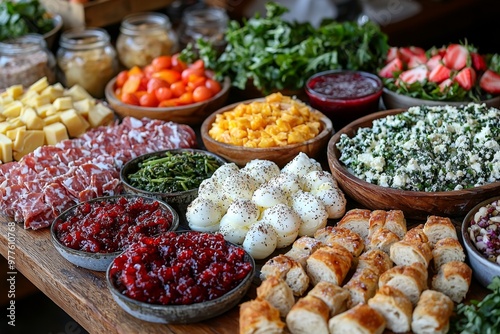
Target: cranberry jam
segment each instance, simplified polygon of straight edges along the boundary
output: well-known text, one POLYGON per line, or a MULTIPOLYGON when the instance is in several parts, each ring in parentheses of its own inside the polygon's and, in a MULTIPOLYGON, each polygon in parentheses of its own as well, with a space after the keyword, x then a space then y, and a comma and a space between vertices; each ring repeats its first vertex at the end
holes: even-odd
POLYGON ((145 237, 133 244, 124 252, 114 259, 108 271, 111 283, 124 295, 136 300, 153 304, 168 305, 186 305, 213 300, 224 295, 236 287, 252 272, 253 266, 251 260, 243 249, 225 241, 221 234, 215 234, 191 231, 187 231, 182 233, 170 232, 154 237, 145 237))
POLYGON ((132 196, 118 196, 92 200, 81 203, 58 217, 55 222, 55 231, 57 239, 66 247, 87 252, 98 253, 110 253, 119 251, 124 249, 144 236, 153 236, 168 231, 173 227, 174 217, 172 211, 168 210, 159 200, 132 196))

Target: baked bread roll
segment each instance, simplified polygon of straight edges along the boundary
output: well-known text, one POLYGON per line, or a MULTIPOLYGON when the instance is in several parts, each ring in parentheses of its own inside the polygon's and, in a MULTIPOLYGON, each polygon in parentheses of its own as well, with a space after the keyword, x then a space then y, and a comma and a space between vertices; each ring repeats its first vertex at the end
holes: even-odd
POLYGON ((411 242, 403 240, 399 241, 390 246, 390 257, 393 262, 397 265, 409 265, 416 262, 419 262, 423 264, 427 267, 432 259, 432 250, 428 243, 411 242))
POLYGON ((287 315, 286 320, 287 327, 292 334, 307 334, 312 333, 325 334, 329 334, 328 323, 330 310, 326 304, 320 299, 316 297, 307 295, 306 297, 300 298, 287 315))
POLYGON ((331 318, 328 323, 330 331, 330 334, 380 334, 384 331, 386 323, 385 319, 379 312, 372 308, 367 304, 358 304, 358 305, 346 311, 331 318))
POLYGON ((377 290, 378 286, 378 282, 379 276, 374 270, 369 267, 362 268, 357 268, 353 275, 350 279, 343 287, 349 291, 350 295, 350 299, 348 302, 348 308, 351 308, 361 303, 365 303, 374 296, 377 290))
POLYGON ((359 234, 363 240, 367 240, 369 231, 369 222, 371 211, 367 209, 350 209, 337 224, 337 226, 346 228, 359 234))
POLYGON ((327 281, 340 286, 350 270, 353 258, 350 252, 344 247, 337 245, 323 247, 315 251, 306 261, 306 270, 312 284, 315 285, 322 281, 327 281))
POLYGON ((429 239, 429 243, 433 248, 438 240, 450 237, 453 238, 458 239, 456 229, 452 222, 451 222, 450 218, 431 215, 427 219, 424 225, 424 231, 429 239))
POLYGON ((453 301, 447 296, 439 291, 431 290, 424 290, 422 293, 417 305, 413 311, 411 329, 414 334, 444 334, 448 332, 449 328, 449 321, 454 309, 453 301))
POLYGON ((384 226, 384 227, 388 229, 397 235, 401 239, 403 238, 407 231, 407 229, 406 220, 404 216, 403 211, 399 210, 388 210, 386 216, 386 220, 384 226))
POLYGON ((390 253, 390 246, 396 242, 400 241, 400 238, 393 232, 385 228, 381 228, 376 231, 370 236, 368 244, 366 248, 369 250, 379 249, 383 251, 388 254, 390 253))
POLYGON ((424 243, 428 243, 429 241, 428 237, 427 236, 424 231, 424 226, 425 225, 421 224, 419 225, 414 227, 407 231, 402 240, 408 241, 411 242, 424 243))
POLYGON ((327 304, 330 310, 330 317, 331 317, 347 310, 347 304, 350 298, 349 292, 345 289, 341 287, 330 282, 325 281, 321 281, 316 284, 308 293, 308 295, 316 297, 322 300, 327 304))
POLYGON ((296 261, 286 255, 280 254, 270 259, 262 266, 260 274, 261 280, 265 280, 267 277, 274 276, 284 279, 296 296, 300 296, 307 290, 310 281, 308 276, 303 267, 296 261))
POLYGON ((451 261, 441 265, 436 275, 434 275, 431 283, 432 289, 443 293, 456 303, 460 303, 465 297, 470 287, 472 276, 472 270, 465 262, 459 261, 451 261))
POLYGON ((385 223, 387 212, 384 210, 374 210, 370 212, 369 225, 368 239, 370 239, 374 233, 383 228, 385 223))
POLYGON ((385 318, 386 322, 386 328, 395 333, 402 333, 409 332, 411 328, 411 323, 413 308, 411 301, 399 290, 389 285, 385 285, 378 290, 374 297, 368 300, 368 304, 385 318))
POLYGON ((361 269, 367 267, 375 271, 379 277, 383 273, 389 269, 393 267, 393 263, 388 254, 378 249, 373 249, 361 254, 361 255, 358 259, 357 269, 361 269))
POLYGON ((434 268, 436 273, 442 265, 448 262, 455 261, 465 261, 465 254, 462 246, 458 240, 452 237, 448 237, 437 241, 432 250, 434 268))
POLYGON ((266 300, 274 307, 280 312, 280 316, 284 318, 288 313, 296 301, 292 290, 286 282, 281 278, 275 276, 271 276, 263 280, 260 286, 258 286, 256 290, 257 294, 257 298, 266 300))
POLYGON ((261 299, 254 299, 240 304, 239 317, 239 334, 280 334, 284 333, 285 324, 280 317, 279 311, 270 304, 267 300, 261 299))
POLYGON ((388 270, 381 275, 379 279, 379 289, 386 285, 391 286, 399 290, 406 295, 413 305, 415 305, 419 299, 420 295, 427 287, 427 282, 426 277, 418 267, 413 265, 406 266, 396 266, 388 270))
POLYGON ((305 269, 306 263, 306 259, 315 251, 321 247, 325 246, 321 241, 309 236, 303 236, 295 240, 292 247, 289 251, 285 253, 285 255, 295 260, 301 264, 305 269))
POLYGON ((314 238, 329 246, 336 244, 344 247, 350 251, 353 257, 357 257, 361 254, 364 249, 365 244, 364 241, 359 234, 349 229, 343 227, 335 226, 325 226, 327 227, 317 230, 314 235, 314 238))

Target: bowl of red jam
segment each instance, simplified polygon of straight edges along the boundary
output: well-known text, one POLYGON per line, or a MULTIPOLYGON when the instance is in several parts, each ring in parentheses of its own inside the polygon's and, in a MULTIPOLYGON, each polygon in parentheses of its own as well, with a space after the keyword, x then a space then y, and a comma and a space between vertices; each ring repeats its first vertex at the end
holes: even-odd
POLYGON ((315 108, 327 115, 332 121, 334 128, 339 129, 351 122, 361 117, 379 110, 380 97, 383 91, 383 84, 380 78, 374 74, 362 71, 344 70, 330 70, 315 74, 308 79, 305 86, 305 91, 309 98, 309 103, 315 108))
POLYGON ((50 229, 52 242, 61 255, 76 266, 97 271, 105 271, 113 259, 122 252, 130 245, 143 237, 156 235, 177 229, 179 222, 179 217, 177 213, 171 206, 164 202, 156 199, 137 195, 124 194, 115 196, 101 197, 76 204, 59 215, 52 224, 50 229))
POLYGON ((179 323, 183 324, 198 322, 217 316, 235 307, 251 286, 255 271, 255 262, 251 256, 240 247, 225 240, 222 235, 195 231, 175 231, 152 237, 145 237, 130 246, 113 260, 106 272, 107 285, 116 303, 128 313, 141 320, 158 323, 179 323))

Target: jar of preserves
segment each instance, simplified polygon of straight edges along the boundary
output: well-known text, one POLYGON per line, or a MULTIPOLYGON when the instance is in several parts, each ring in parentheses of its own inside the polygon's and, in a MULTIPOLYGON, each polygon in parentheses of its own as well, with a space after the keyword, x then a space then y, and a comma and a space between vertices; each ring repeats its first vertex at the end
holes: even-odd
POLYGON ((171 55, 178 51, 178 36, 172 28, 169 18, 161 13, 147 12, 140 13, 132 14, 124 18, 120 27, 120 33, 117 39, 116 45, 119 59, 122 65, 128 68, 135 66, 143 67, 151 63, 153 59, 161 55, 171 55))
POLYGON ((179 31, 181 46, 184 47, 190 42, 195 48, 196 45, 196 41, 201 38, 211 43, 217 51, 222 52, 226 44, 225 39, 225 34, 227 27, 229 18, 224 8, 207 6, 203 7, 193 6, 195 7, 188 8, 184 11, 179 31))
POLYGON ((20 85, 27 87, 45 76, 52 85, 56 80, 56 61, 54 56, 47 48, 46 42, 40 34, 28 34, 17 38, 0 42, 0 90, 15 85, 20 85))
POLYGON ((57 54, 57 63, 59 68, 60 80, 64 86, 70 87, 76 84, 80 85, 96 98, 102 98, 104 95, 105 85, 118 73, 118 62, 115 49, 110 42, 110 36, 104 29, 98 28, 87 28, 85 29, 74 29, 63 32, 60 38, 57 54))

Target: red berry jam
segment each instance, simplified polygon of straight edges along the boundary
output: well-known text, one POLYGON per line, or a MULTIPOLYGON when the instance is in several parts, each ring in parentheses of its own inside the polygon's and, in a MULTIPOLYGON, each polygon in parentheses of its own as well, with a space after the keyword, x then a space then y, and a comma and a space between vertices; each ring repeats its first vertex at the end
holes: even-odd
POLYGON ((132 243, 144 236, 153 236, 167 231, 172 227, 173 217, 171 211, 162 206, 159 201, 146 199, 139 197, 132 197, 121 196, 104 200, 95 200, 82 203, 62 217, 56 220, 55 231, 57 239, 65 246, 73 249, 96 253, 108 253, 115 252, 125 249, 132 243))
POLYGON ((222 296, 239 285, 252 270, 252 264, 245 256, 244 250, 225 241, 221 234, 216 234, 191 231, 182 233, 168 232, 155 237, 146 237, 133 244, 123 253, 114 259, 109 270, 110 278, 116 288, 123 294, 133 299, 153 304, 170 305, 184 305, 198 303, 215 299, 222 296))
POLYGON ((340 72, 336 73, 333 73, 315 78, 311 81, 310 86, 313 90, 320 94, 326 95, 330 98, 347 99, 354 98, 358 98, 372 94, 378 91, 379 87, 377 81, 365 76, 358 72, 340 72))

